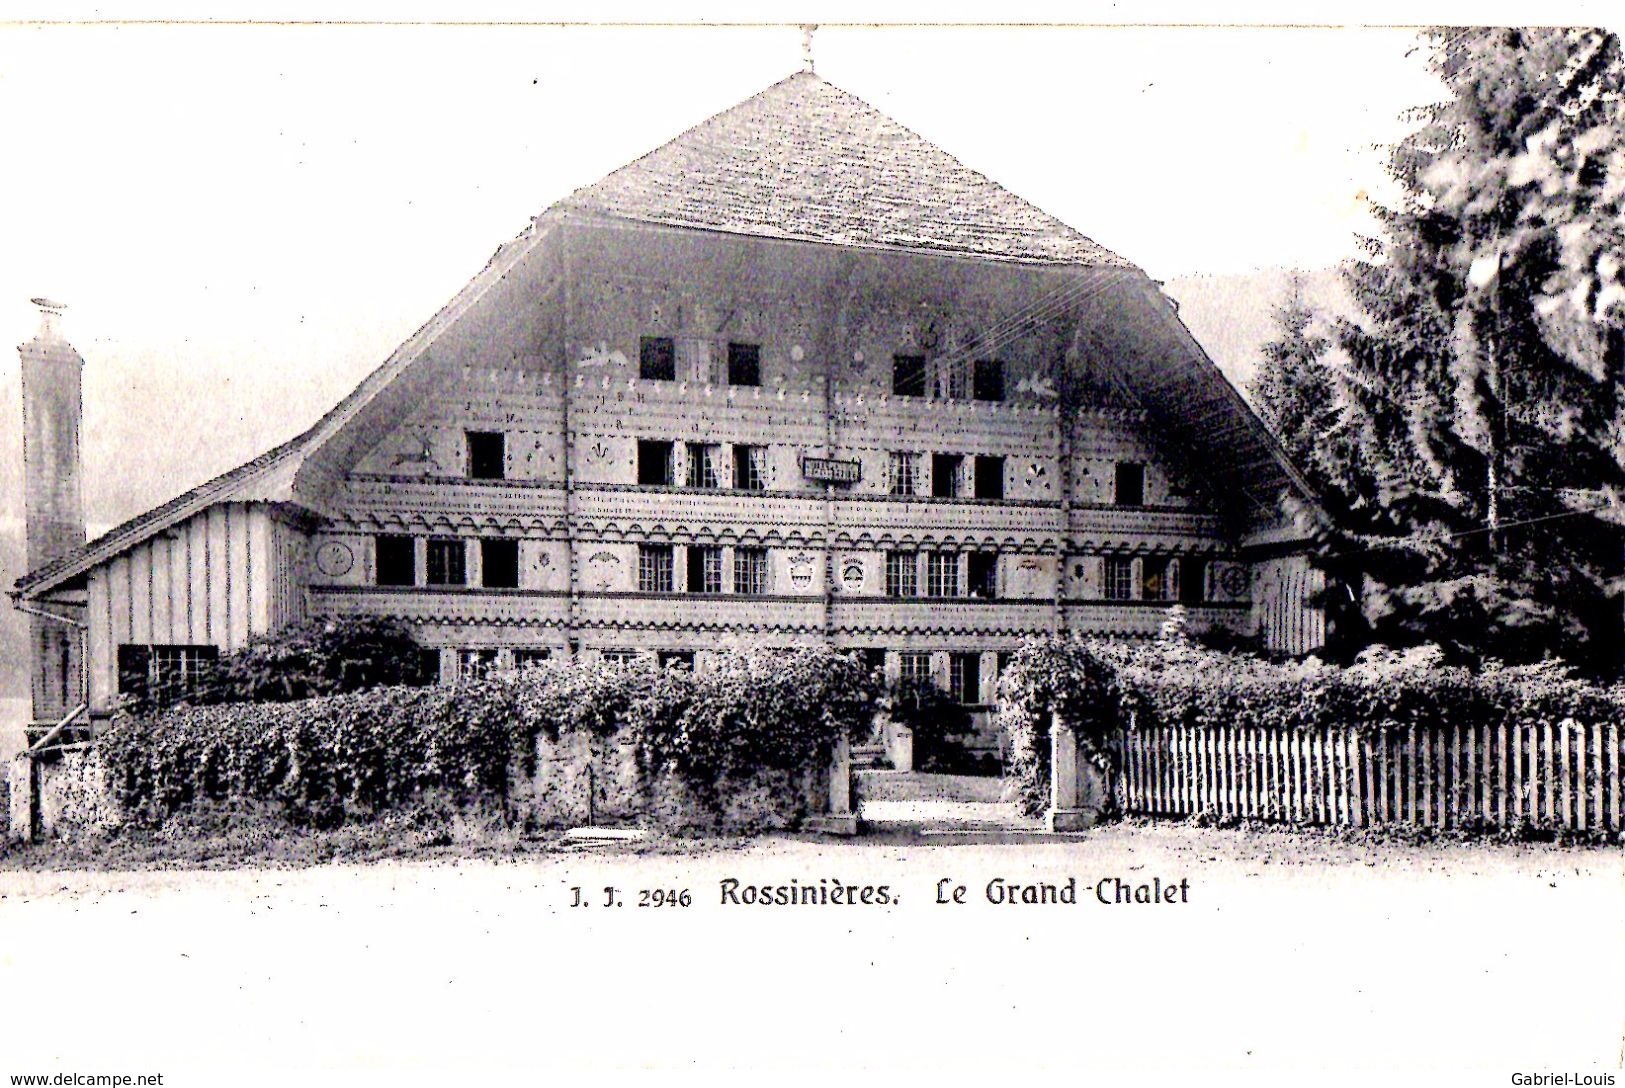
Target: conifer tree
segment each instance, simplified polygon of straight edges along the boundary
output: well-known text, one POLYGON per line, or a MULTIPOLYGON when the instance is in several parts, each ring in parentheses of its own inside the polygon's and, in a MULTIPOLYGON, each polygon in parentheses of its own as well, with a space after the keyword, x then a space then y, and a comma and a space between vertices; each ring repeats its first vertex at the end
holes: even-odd
POLYGON ((1338 367, 1342 414, 1320 455, 1324 483, 1357 538, 1344 548, 1359 558, 1362 610, 1373 637, 1388 641, 1435 641, 1468 652, 1521 660, 1557 653, 1606 669, 1619 661, 1622 531, 1621 327, 1625 325, 1625 287, 1621 286, 1625 161, 1620 42, 1615 35, 1594 30, 1451 29, 1426 34, 1431 64, 1449 94, 1444 102, 1416 112, 1417 130, 1391 150, 1389 167, 1403 194, 1395 206, 1377 209, 1381 230, 1344 274, 1360 314, 1336 324, 1333 337, 1348 358, 1338 367))

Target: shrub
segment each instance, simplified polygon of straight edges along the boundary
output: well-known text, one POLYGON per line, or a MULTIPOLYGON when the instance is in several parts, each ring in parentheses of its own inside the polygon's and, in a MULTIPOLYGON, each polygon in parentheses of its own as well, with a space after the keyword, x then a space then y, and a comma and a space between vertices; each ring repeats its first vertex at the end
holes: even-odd
POLYGON ((1508 668, 1492 661, 1477 670, 1445 665, 1441 654, 1427 646, 1400 653, 1378 646, 1365 651, 1349 668, 1338 668, 1313 659, 1288 664, 1208 650, 1176 633, 1148 644, 1061 640, 1028 644, 1012 661, 1000 685, 1000 719, 1012 746, 1010 773, 1023 808, 1034 815, 1044 810, 1049 786, 1049 712, 1055 711, 1074 724, 1087 755, 1107 772, 1116 771, 1115 730, 1159 726, 1198 730, 1229 726, 1288 731, 1350 725, 1373 731, 1577 722, 1625 722, 1625 686, 1603 687, 1580 679, 1558 662, 1508 668))
POLYGON ((511 776, 533 774, 537 737, 576 733, 633 744, 650 780, 671 780, 703 806, 720 813, 725 803, 718 790, 762 771, 791 776, 824 764, 838 736, 857 737, 873 713, 874 691, 865 671, 853 659, 822 649, 724 655, 710 672, 570 662, 552 663, 455 687, 389 687, 293 702, 179 706, 152 717, 123 716, 102 736, 101 747, 113 795, 123 811, 139 822, 159 823, 200 803, 273 804, 294 822, 325 826, 438 797, 462 807, 506 804, 511 776))
POLYGON ((1123 698, 1116 668, 1102 652, 1103 644, 1064 639, 1028 641, 1012 659, 999 680, 999 722, 1008 739, 1010 753, 1006 773, 1013 785, 1017 802, 1027 815, 1040 815, 1048 805, 1050 774, 1050 715, 1060 714, 1076 731, 1083 755, 1108 774, 1116 773, 1119 757, 1115 737, 1123 722, 1123 698))
POLYGON ((179 683, 168 689, 154 689, 127 708, 140 714, 184 702, 197 705, 246 702, 286 702, 388 686, 425 684, 436 678, 426 665, 424 651, 405 622, 387 617, 357 616, 313 619, 285 626, 209 663, 195 682, 179 683))

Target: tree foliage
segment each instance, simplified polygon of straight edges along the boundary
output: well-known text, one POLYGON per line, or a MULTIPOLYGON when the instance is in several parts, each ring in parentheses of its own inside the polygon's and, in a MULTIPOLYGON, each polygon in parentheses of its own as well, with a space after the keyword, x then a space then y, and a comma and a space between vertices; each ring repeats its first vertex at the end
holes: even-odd
MULTIPOLYGON (((1334 323, 1336 418, 1305 425, 1298 414, 1284 415, 1288 445, 1320 427, 1322 439, 1303 459, 1351 536, 1335 545, 1331 563, 1359 593, 1366 637, 1396 643, 1436 641, 1459 653, 1526 661, 1557 653, 1602 669, 1618 666, 1625 433, 1621 415, 1622 331, 1625 326, 1625 125, 1620 40, 1603 30, 1557 29, 1442 29, 1423 35, 1430 63, 1448 93, 1444 101, 1414 112, 1415 130, 1390 151, 1389 169, 1401 192, 1393 206, 1375 208, 1381 231, 1344 273, 1358 315, 1334 323)), ((1315 344, 1290 304, 1281 317, 1282 336, 1272 349, 1293 362, 1315 344)), ((1290 405, 1322 395, 1312 368, 1308 386, 1286 399, 1290 405)))

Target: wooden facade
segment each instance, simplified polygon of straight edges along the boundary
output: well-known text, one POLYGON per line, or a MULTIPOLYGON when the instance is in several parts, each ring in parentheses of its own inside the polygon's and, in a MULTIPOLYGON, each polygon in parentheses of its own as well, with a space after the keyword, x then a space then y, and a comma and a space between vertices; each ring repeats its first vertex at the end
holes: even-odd
MULTIPOLYGON (((779 236, 638 217, 577 196, 545 214, 341 405, 296 441, 129 524, 19 586, 24 595, 83 592, 88 602, 91 709, 105 713, 118 697, 120 646, 236 648, 253 636, 307 615, 385 614, 406 618, 442 657, 442 675, 522 661, 522 653, 703 655, 722 646, 825 644, 869 653, 892 674, 925 672, 975 704, 990 702, 1000 658, 1032 635, 1071 632, 1150 637, 1180 603, 1196 628, 1221 627, 1284 652, 1310 652, 1325 635, 1299 531, 1282 517, 1279 496, 1302 485, 1142 272, 1088 243, 1077 260, 1057 258, 1042 231, 1003 254, 779 236)), ((856 109, 821 83, 794 85, 826 105, 856 109)), ((807 124, 792 111, 773 124, 807 124)))

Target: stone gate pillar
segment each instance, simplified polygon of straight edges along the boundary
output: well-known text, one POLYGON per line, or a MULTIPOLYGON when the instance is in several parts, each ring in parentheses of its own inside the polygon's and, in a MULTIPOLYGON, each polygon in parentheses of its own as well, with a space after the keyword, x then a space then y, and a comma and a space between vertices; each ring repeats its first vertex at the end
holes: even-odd
POLYGON ((1081 759, 1075 730, 1058 715, 1051 715, 1051 798, 1046 820, 1050 831, 1074 831, 1088 829, 1098 822, 1110 793, 1106 776, 1087 759, 1081 759))

